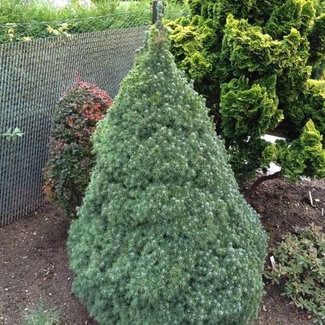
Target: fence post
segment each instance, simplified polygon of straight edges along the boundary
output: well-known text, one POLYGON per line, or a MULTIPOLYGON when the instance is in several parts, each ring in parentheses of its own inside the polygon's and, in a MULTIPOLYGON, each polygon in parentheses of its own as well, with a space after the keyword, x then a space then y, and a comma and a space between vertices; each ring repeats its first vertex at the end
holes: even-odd
MULTIPOLYGON (((162 2, 161 3, 163 6, 163 2, 160 0, 161 1, 155 0, 153 2, 153 4, 152 19, 152 23, 155 24, 157 22, 158 18, 158 10, 157 5, 158 7, 158 2, 162 2)), ((164 14, 164 5, 161 10, 163 11, 160 13, 164 14)))
POLYGON ((154 25, 157 21, 158 17, 157 7, 158 1, 156 0, 154 2, 153 0, 152 15, 152 22, 154 25))

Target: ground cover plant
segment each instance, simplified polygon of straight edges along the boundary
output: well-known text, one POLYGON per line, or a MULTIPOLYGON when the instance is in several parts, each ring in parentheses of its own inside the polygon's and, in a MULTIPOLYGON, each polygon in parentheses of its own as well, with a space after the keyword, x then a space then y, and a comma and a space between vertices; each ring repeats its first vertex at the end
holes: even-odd
POLYGON ((107 110, 112 105, 113 101, 107 93, 96 86, 96 85, 77 80, 75 84, 70 87, 60 100, 54 113, 49 149, 49 159, 45 171, 45 182, 44 191, 48 199, 56 203, 62 210, 66 216, 71 217, 75 216, 76 207, 80 205, 86 188, 89 182, 91 170, 94 164, 94 158, 90 138, 96 128, 96 124, 104 117, 107 110))
POLYGON ((299 307, 305 309, 314 316, 316 320, 319 324, 323 324, 325 317, 325 236, 320 227, 310 226, 310 227, 299 229, 293 234, 290 233, 286 235, 281 243, 273 252, 275 259, 274 263, 265 274, 273 283, 283 283, 285 294, 299 307))
POLYGON ((240 194, 231 169, 227 162, 227 156, 223 143, 216 135, 203 100, 193 89, 181 71, 177 69, 168 47, 168 32, 160 20, 151 30, 144 48, 139 51, 133 68, 123 82, 113 106, 98 126, 93 138, 96 161, 83 203, 78 212, 78 219, 72 223, 69 231, 68 246, 71 267, 75 274, 73 290, 99 324, 246 324, 257 316, 263 289, 262 275, 266 246, 266 237, 255 211, 248 205, 240 194))
POLYGON ((51 308, 47 308, 43 305, 39 305, 34 309, 25 314, 23 322, 21 325, 60 325, 63 320, 61 316, 61 312, 59 309, 51 308))
POLYGON ((302 141, 306 128, 310 129, 313 122, 314 139, 319 138, 312 152, 318 151, 319 160, 324 160, 325 109, 324 92, 320 84, 309 80, 313 72, 323 68, 325 51, 325 18, 324 1, 302 0, 238 1, 190 0, 190 17, 182 18, 168 23, 172 33, 172 51, 176 58, 179 67, 185 70, 189 78, 194 80, 195 89, 205 96, 216 122, 216 128, 225 140, 232 166, 239 181, 243 181, 253 176, 257 168, 267 168, 271 161, 285 167, 282 171, 282 175, 295 179, 299 176, 306 174, 313 177, 325 177, 324 171, 316 166, 312 157, 306 157, 296 165, 289 152, 293 141, 302 141), (268 143, 261 137, 267 132, 274 132, 287 139, 277 145, 268 143))

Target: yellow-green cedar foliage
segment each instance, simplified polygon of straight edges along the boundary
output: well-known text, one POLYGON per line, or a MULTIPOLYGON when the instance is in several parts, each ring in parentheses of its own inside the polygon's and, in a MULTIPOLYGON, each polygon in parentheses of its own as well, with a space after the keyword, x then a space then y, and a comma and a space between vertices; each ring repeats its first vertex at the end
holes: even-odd
MULTIPOLYGON (((191 15, 187 18, 181 18, 167 25, 171 28, 172 51, 175 55, 179 67, 185 70, 189 78, 194 80, 195 89, 205 97, 217 124, 217 131, 224 137, 230 156, 230 161, 239 181, 254 175, 256 168, 266 167, 273 157, 266 157, 268 144, 259 137, 263 132, 279 129, 291 141, 296 139, 309 119, 313 120, 319 132, 325 135, 325 107, 324 94, 316 87, 311 86, 308 82, 314 67, 314 76, 324 65, 325 16, 322 12, 322 2, 310 0, 219 0, 189 0, 191 15), (233 88, 240 78, 244 78, 247 82, 246 90, 233 88), (260 86, 269 80, 275 80, 262 90, 260 86), (233 132, 229 133, 229 124, 234 127, 233 132), (265 106, 267 97, 269 103, 265 106), (272 108, 268 105, 272 102, 272 108)), ((317 177, 317 172, 311 177, 317 177)))
POLYGON ((278 150, 278 161, 282 167, 282 173, 289 178, 295 180, 301 175, 314 176, 321 178, 325 177, 325 149, 322 144, 323 137, 316 128, 312 120, 309 120, 306 124, 302 131, 302 133, 299 138, 293 141, 289 147, 288 143, 281 141, 277 142, 276 147, 278 150))
POLYGON ((232 171, 227 162, 227 155, 223 143, 216 135, 203 100, 195 91, 175 64, 174 59, 167 47, 168 33, 160 21, 151 30, 148 43, 138 54, 135 65, 123 82, 114 104, 95 132, 94 142, 97 160, 83 203, 78 213, 78 219, 72 223, 69 234, 68 247, 71 268, 76 274, 73 285, 73 291, 86 306, 92 316, 102 325, 113 324, 151 325, 210 324, 235 325, 246 324, 257 315, 262 294, 263 286, 261 277, 266 248, 266 237, 255 211, 248 205, 240 194, 232 171))

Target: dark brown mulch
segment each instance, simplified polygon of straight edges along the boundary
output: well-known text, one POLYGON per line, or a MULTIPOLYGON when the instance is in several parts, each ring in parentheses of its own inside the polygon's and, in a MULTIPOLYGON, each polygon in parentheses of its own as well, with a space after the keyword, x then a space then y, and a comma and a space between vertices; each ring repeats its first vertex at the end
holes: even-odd
MULTIPOLYGON (((301 228, 313 224, 323 227, 323 231, 325 231, 325 180, 313 181, 302 181, 298 183, 293 183, 283 180, 277 179, 262 183, 253 195, 245 198, 261 216, 261 221, 269 237, 269 252, 279 244, 283 235, 289 232, 294 232, 297 228, 301 228), (313 206, 311 204, 309 192, 312 198, 313 206)), ((302 310, 292 305, 288 299, 281 295, 282 288, 279 286, 272 286, 266 281, 265 289, 266 293, 261 306, 261 310, 258 319, 251 325, 256 325, 260 324, 267 325, 310 325, 315 324, 309 315, 302 310)), ((268 255, 266 263, 270 263, 268 255)))
POLYGON ((281 179, 277 179, 262 183, 251 197, 246 197, 247 200, 261 216, 261 221, 269 236, 269 248, 272 249, 275 245, 281 241, 281 238, 285 233, 294 231, 296 227, 305 227, 313 223, 318 226, 325 227, 325 179, 316 181, 302 181, 298 183, 294 183, 281 179), (311 205, 309 191, 312 198, 313 206, 311 205), (322 217, 322 208, 324 209, 322 217))
POLYGON ((0 324, 9 325, 16 325, 21 324, 22 315, 33 309, 41 303, 45 306, 52 308, 58 307, 66 320, 63 324, 97 324, 89 318, 86 310, 71 293, 71 284, 73 275, 68 266, 68 257, 66 251, 66 242, 69 223, 54 207, 47 205, 36 212, 4 228, 0 228, 0 259, 1 263, 0 284, 0 324))
MULTIPOLYGON (((65 247, 69 224, 52 205, 47 205, 36 212, 4 228, 0 228, 0 324, 7 325, 19 325, 23 314, 27 311, 35 308, 40 302, 49 307, 60 307, 65 318, 64 324, 97 324, 89 318, 85 309, 71 293, 71 284, 73 275, 68 266, 68 259, 65 247)), ((282 180, 274 180, 262 183, 255 193, 247 199, 254 208, 260 213, 262 222, 269 235, 269 245, 271 249, 279 243, 283 234, 294 231, 295 227, 303 227, 312 223, 325 227, 325 213, 321 216, 321 208, 325 208, 325 180, 314 182, 303 181, 297 184, 293 184, 282 180), (311 206, 309 197, 310 190, 315 206, 311 206)), ((266 295, 262 303, 259 318, 251 325, 308 325, 313 323, 309 316, 303 311, 290 304, 288 299, 280 295, 281 288, 266 283, 266 295)))

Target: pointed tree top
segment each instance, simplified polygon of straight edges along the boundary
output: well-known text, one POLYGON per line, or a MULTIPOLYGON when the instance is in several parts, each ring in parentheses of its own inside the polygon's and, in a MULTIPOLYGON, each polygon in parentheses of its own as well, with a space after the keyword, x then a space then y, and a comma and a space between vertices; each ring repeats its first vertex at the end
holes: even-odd
POLYGON ((168 29, 163 22, 163 3, 159 0, 156 7, 157 9, 157 20, 155 24, 151 27, 150 31, 145 33, 145 44, 144 48, 146 49, 149 48, 153 50, 157 50, 159 51, 163 49, 167 49, 168 47, 169 35, 169 31, 168 29))

